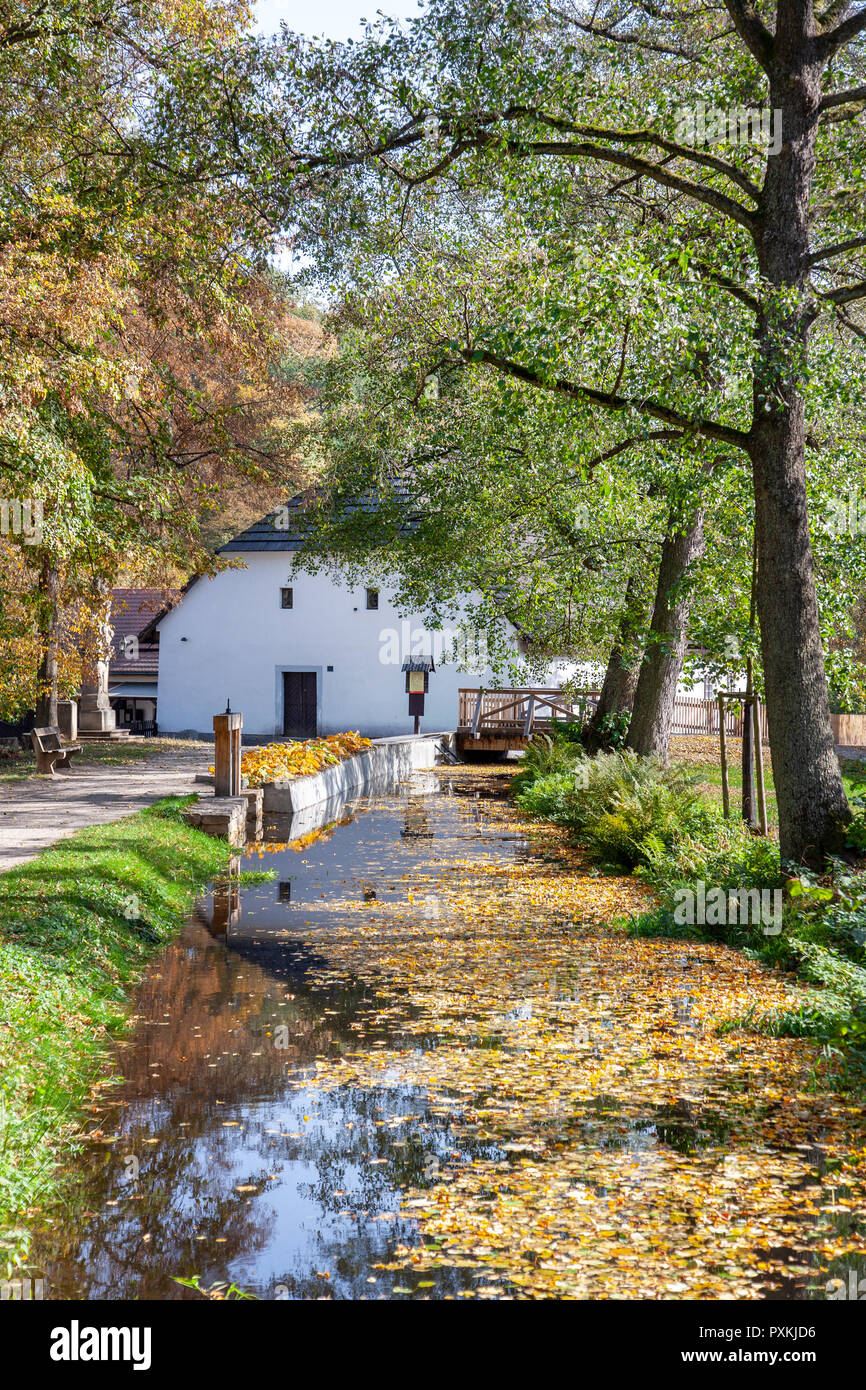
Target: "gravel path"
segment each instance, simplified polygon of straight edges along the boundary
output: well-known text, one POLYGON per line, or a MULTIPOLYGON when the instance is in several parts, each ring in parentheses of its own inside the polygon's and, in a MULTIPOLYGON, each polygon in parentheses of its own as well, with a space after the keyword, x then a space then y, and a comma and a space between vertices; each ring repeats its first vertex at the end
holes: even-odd
POLYGON ((212 795, 212 788, 193 782, 196 773, 206 773, 214 752, 204 744, 201 748, 187 748, 157 753, 147 759, 118 765, 76 764, 70 774, 59 773, 50 781, 35 776, 0 787, 0 873, 30 859, 51 844, 91 825, 111 822, 140 810, 164 796, 189 794, 212 795))

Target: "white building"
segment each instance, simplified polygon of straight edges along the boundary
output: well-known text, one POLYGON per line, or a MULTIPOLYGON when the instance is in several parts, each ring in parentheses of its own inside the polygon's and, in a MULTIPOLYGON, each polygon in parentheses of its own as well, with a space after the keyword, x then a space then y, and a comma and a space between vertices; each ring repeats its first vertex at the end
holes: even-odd
POLYGON ((356 729, 373 738, 413 731, 404 663, 410 656, 432 656, 421 731, 443 731, 456 728, 459 687, 495 684, 481 645, 472 636, 426 631, 421 616, 399 611, 386 587, 349 586, 338 572, 309 574, 295 568, 294 560, 302 542, 291 526, 291 513, 298 511, 300 499, 293 501, 276 526, 272 513, 221 548, 246 566, 193 580, 178 604, 156 620, 159 637, 158 720, 160 734, 212 734, 212 717, 225 709, 227 700, 244 716, 244 736, 301 737, 356 729))

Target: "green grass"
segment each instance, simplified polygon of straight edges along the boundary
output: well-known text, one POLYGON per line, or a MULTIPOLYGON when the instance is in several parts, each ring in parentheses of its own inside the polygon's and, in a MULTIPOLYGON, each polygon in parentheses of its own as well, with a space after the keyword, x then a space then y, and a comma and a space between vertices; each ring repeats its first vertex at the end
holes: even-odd
POLYGON ((85 1105, 105 1073, 111 1037, 123 1028, 131 989, 148 961, 184 924, 195 896, 228 863, 229 847, 182 822, 181 810, 195 798, 171 798, 126 819, 85 830, 0 877, 0 1271, 20 1266, 26 1255, 33 1210, 58 1193, 58 1163, 71 1155, 79 1143, 85 1105))
MULTIPOLYGON (((714 739, 715 747, 715 762, 698 762, 686 756, 678 756, 677 737, 671 740, 671 761, 683 766, 699 775, 701 788, 711 800, 722 802, 722 781, 718 741, 714 739)), ((866 795, 866 763, 854 759, 838 758, 847 797, 866 795)), ((739 814, 742 784, 740 754, 740 744, 738 740, 733 749, 729 748, 729 777, 730 799, 732 814, 739 814)), ((771 831, 778 827, 777 806, 769 748, 764 744, 764 778, 768 825, 771 831)))

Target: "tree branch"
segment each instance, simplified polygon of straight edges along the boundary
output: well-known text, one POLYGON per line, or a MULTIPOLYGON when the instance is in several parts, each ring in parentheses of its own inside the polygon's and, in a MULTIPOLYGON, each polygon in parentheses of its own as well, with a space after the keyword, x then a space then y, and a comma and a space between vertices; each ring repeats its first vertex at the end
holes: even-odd
POLYGON ((695 268, 702 277, 724 289, 753 312, 758 315, 761 307, 757 298, 730 278, 712 269, 703 263, 695 261, 695 268))
POLYGON ((774 36, 764 24, 751 0, 724 0, 725 6, 739 35, 752 55, 764 70, 768 71, 772 59, 774 46, 774 36))
POLYGON ((673 409, 651 399, 643 400, 632 399, 571 382, 563 378, 548 379, 529 368, 483 349, 459 348, 458 353, 468 363, 482 363, 533 386, 593 404, 616 413, 632 410, 647 415, 687 434, 697 434, 724 442, 747 451, 750 442, 748 433, 705 419, 692 419, 673 409))
MULTIPOLYGON (((514 141, 513 152, 518 154, 531 153, 564 157, 583 157, 613 164, 649 178, 655 182, 680 193, 695 201, 711 207, 737 222, 753 234, 756 226, 756 215, 736 200, 720 192, 670 172, 659 163, 655 162, 589 142, 532 142, 523 146, 514 141)), ((484 143, 493 143, 493 137, 488 137, 484 143)))
POLYGON ((579 126, 528 107, 522 113, 556 129, 595 140, 603 140, 630 145, 651 144, 672 155, 718 172, 732 181, 756 202, 761 202, 762 190, 751 179, 734 165, 714 155, 702 153, 691 147, 669 139, 650 129, 634 131, 620 131, 603 128, 579 126))
POLYGON ((851 7, 851 0, 832 0, 820 14, 816 14, 816 21, 822 30, 826 30, 830 24, 834 23, 845 15, 851 7))
POLYGON ((834 29, 821 35, 815 42, 818 57, 825 63, 842 47, 846 45, 859 36, 866 28, 866 8, 863 8, 844 20, 834 29))
POLYGON ((553 7, 551 12, 591 37, 604 39, 618 44, 635 46, 643 50, 680 58, 699 64, 703 61, 697 53, 681 48, 652 42, 637 35, 627 34, 623 35, 615 34, 610 26, 604 27, 597 26, 592 18, 588 23, 553 7))
POLYGON ((866 297, 866 282, 859 283, 830 292, 823 293, 819 292, 821 298, 837 305, 847 304, 860 299, 866 297))
POLYGON ((831 244, 812 253, 808 258, 807 264, 811 266, 833 257, 866 245, 866 234, 831 244))
POLYGON ((819 103, 819 113, 843 105, 866 101, 866 85, 855 88, 826 94, 819 103))
MULTIPOLYGON (((444 125, 454 140, 452 147, 428 169, 416 174, 406 173, 387 159, 388 154, 417 146, 423 138, 420 116, 378 141, 367 150, 298 159, 298 166, 309 173, 325 167, 349 168, 379 157, 396 178, 408 186, 421 185, 441 175, 468 151, 489 148, 503 149, 502 138, 484 128, 498 121, 509 121, 525 116, 556 128, 569 129, 574 128, 534 109, 520 106, 507 108, 495 114, 477 114, 464 120, 445 117, 444 125)), ((757 215, 729 195, 668 171, 663 162, 655 162, 590 141, 539 141, 511 139, 504 142, 504 149, 515 156, 537 154, 563 158, 588 158, 616 165, 671 189, 720 212, 754 233, 757 215)), ((674 155, 713 169, 734 181, 756 201, 760 201, 761 191, 734 166, 711 155, 704 155, 650 132, 621 132, 604 130, 598 132, 600 138, 627 143, 652 143, 674 155)))

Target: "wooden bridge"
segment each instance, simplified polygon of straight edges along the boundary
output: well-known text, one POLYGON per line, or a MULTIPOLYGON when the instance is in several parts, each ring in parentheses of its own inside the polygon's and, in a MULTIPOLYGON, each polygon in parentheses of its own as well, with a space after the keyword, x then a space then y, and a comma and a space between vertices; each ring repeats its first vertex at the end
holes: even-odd
POLYGON ((543 688, 480 689, 461 688, 459 692, 458 726, 456 732, 458 751, 503 751, 524 747, 534 734, 548 729, 552 722, 583 721, 592 710, 598 697, 598 692, 584 693, 574 699, 564 696, 560 690, 543 688))
MULTIPOLYGON (((582 692, 574 698, 564 696, 562 690, 546 688, 527 688, 495 689, 463 688, 459 691, 459 709, 456 736, 458 752, 504 751, 524 747, 534 734, 548 729, 553 721, 584 721, 591 716, 599 696, 599 691, 582 692)), ((672 732, 676 735, 719 735, 719 701, 680 695, 675 702, 672 732)), ((739 702, 725 702, 725 728, 727 736, 742 737, 742 707, 739 702)), ((766 712, 762 704, 760 715, 763 742, 767 740, 766 712)))

